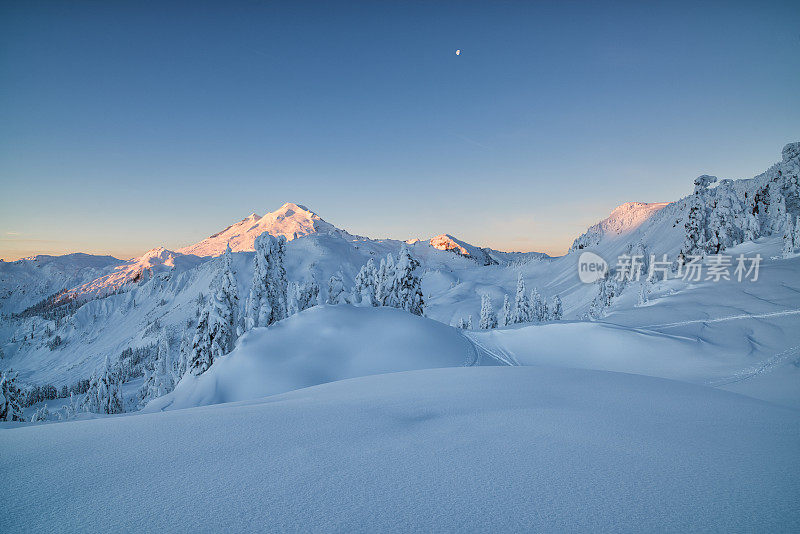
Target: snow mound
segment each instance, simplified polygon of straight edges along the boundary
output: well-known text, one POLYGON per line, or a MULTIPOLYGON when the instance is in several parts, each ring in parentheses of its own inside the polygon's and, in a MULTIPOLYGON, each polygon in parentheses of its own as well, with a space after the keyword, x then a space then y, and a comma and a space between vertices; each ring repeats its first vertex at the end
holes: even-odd
MULTIPOLYGON (((256 328, 240 339, 234 351, 214 363, 208 371, 198 377, 185 376, 173 392, 150 403, 146 410, 172 409, 252 399, 337 380, 375 374, 429 368, 461 366, 479 364, 481 359, 471 343, 458 330, 432 320, 392 308, 360 308, 347 305, 331 306, 326 305, 311 308, 267 328, 256 328)), ((490 357, 485 363, 496 363, 490 357)))
POLYGON ((729 393, 667 380, 598 371, 521 367, 428 370, 372 376, 327 384, 256 401, 168 412, 0 430, 3 513, 0 517, 0 531, 310 532, 663 532, 790 532, 799 526, 800 412, 729 393))
POLYGON ((286 203, 277 210, 261 217, 254 213, 239 222, 232 225, 200 242, 178 250, 178 252, 203 256, 216 256, 221 255, 229 243, 233 252, 244 251, 253 251, 255 238, 263 232, 268 232, 274 236, 284 235, 290 241, 296 238, 316 233, 346 233, 324 220, 315 213, 304 206, 292 203, 286 203))

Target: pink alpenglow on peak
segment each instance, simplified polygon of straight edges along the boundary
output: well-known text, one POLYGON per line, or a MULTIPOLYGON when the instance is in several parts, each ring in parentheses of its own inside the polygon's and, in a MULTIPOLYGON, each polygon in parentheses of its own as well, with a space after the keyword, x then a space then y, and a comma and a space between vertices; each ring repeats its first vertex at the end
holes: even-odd
POLYGON ((323 219, 303 205, 292 203, 286 203, 275 211, 260 216, 255 213, 215 234, 197 243, 177 250, 183 254, 193 254, 199 256, 217 256, 222 254, 229 244, 233 252, 246 251, 253 251, 256 237, 265 231, 274 236, 284 235, 288 241, 311 234, 333 232, 343 234, 345 233, 323 219))

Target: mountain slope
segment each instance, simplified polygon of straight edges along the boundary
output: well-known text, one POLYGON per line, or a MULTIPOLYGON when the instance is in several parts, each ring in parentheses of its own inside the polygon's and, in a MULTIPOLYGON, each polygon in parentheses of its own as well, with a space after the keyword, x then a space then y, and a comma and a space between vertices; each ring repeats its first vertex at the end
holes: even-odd
POLYGON ((347 234, 325 221, 315 213, 304 206, 291 203, 286 203, 277 210, 261 216, 254 213, 244 219, 197 243, 177 250, 177 252, 184 254, 193 254, 199 256, 217 256, 223 253, 228 243, 233 251, 253 251, 255 238, 265 231, 274 236, 283 235, 289 240, 315 233, 328 233, 347 234))

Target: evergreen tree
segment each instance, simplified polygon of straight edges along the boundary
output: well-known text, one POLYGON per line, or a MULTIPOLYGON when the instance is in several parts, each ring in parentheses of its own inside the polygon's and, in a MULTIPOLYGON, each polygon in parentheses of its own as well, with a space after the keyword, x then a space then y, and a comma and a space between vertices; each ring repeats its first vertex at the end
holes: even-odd
POLYGON ((375 303, 376 283, 377 273, 374 266, 374 261, 371 257, 355 277, 351 300, 352 304, 361 304, 367 306, 378 305, 375 303))
POLYGON ((151 400, 162 396, 173 390, 175 385, 173 371, 173 367, 168 340, 165 333, 160 337, 157 349, 157 357, 155 362, 153 371, 147 375, 140 394, 142 406, 151 400))
POLYGON ((542 296, 538 292, 536 288, 532 288, 530 296, 531 310, 531 320, 538 322, 542 322, 547 320, 548 316, 546 303, 542 296))
POLYGON ((236 315, 238 304, 235 281, 232 271, 229 246, 212 283, 212 293, 198 321, 187 364, 188 369, 197 376, 205 372, 213 363, 217 359, 233 349, 236 339, 236 315))
POLYGON ((702 255, 706 248, 707 242, 707 219, 708 215, 707 200, 708 186, 716 182, 717 178, 709 175, 703 175, 694 180, 695 189, 692 196, 689 201, 689 211, 685 225, 685 237, 683 246, 681 252, 682 256, 693 255, 702 255))
POLYGON ((265 231, 255 239, 254 273, 251 288, 246 305, 245 331, 257 327, 266 327, 287 317, 288 313, 287 295, 288 283, 284 266, 285 248, 286 238, 282 236, 274 237, 265 231))
POLYGON ((466 329, 471 330, 473 330, 473 324, 472 317, 471 313, 468 317, 466 327, 466 329))
MULTIPOLYGON (((416 271, 420 264, 411 254, 406 244, 404 242, 399 253, 397 263, 394 269, 394 282, 389 293, 392 303, 388 305, 402 309, 416 315, 422 315, 424 307, 423 293, 421 287, 421 280, 416 271)), ((388 269, 388 256, 387 258, 387 271, 388 269)))
POLYGON ((108 355, 102 368, 93 375, 83 405, 85 411, 96 413, 115 414, 124 412, 124 403, 119 387, 120 383, 119 374, 112 368, 108 355))
POLYGON ((795 221, 794 228, 793 242, 794 250, 797 251, 800 247, 800 216, 798 216, 795 221))
POLYGON ((24 421, 22 406, 22 394, 16 382, 17 375, 12 369, 8 369, 0 374, 0 421, 24 421))
POLYGON ((492 306, 491 300, 488 294, 484 293, 481 297, 481 306, 479 327, 482 329, 495 329, 498 325, 497 317, 492 306))
POLYGON ((46 402, 44 405, 36 410, 34 414, 31 418, 31 422, 42 422, 47 421, 50 417, 50 413, 48 409, 46 402))
POLYGON ((507 294, 504 296, 502 321, 503 326, 507 326, 512 324, 512 309, 510 304, 510 300, 507 294))
POLYGON ((783 249, 782 254, 784 258, 788 258, 793 254, 795 245, 794 244, 794 240, 795 230, 793 222, 791 216, 787 215, 786 220, 783 236, 783 249))
POLYGON ((395 282, 396 270, 394 256, 389 252, 386 258, 381 261, 377 274, 375 284, 375 306, 381 306, 398 307, 398 296, 396 292, 395 282))
POLYGON ((342 304, 347 303, 347 297, 344 285, 342 271, 338 271, 330 277, 328 285, 328 296, 326 302, 328 304, 342 304))
POLYGON ((514 307, 511 316, 511 323, 513 324, 531 321, 532 313, 530 301, 526 292, 524 281, 521 273, 518 278, 517 288, 515 298, 514 307))
POLYGON ((559 295, 555 295, 551 301, 550 312, 550 316, 551 320, 557 321, 562 319, 563 315, 563 308, 561 299, 559 295))

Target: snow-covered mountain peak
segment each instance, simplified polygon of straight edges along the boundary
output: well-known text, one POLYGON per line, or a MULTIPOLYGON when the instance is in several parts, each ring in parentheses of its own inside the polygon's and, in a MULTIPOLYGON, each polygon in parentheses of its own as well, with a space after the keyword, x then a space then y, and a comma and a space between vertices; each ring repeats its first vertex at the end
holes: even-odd
POLYGON ((203 256, 216 256, 222 254, 229 243, 233 251, 254 251, 254 242, 256 237, 265 231, 275 236, 282 235, 291 240, 311 234, 333 232, 343 234, 347 233, 325 221, 317 214, 301 204, 287 202, 275 211, 259 216, 255 213, 195 244, 179 249, 179 253, 203 256))
POLYGON ((489 265, 497 263, 485 250, 462 241, 449 234, 441 234, 430 239, 429 244, 434 248, 439 250, 450 251, 465 257, 473 259, 484 265, 489 265))

